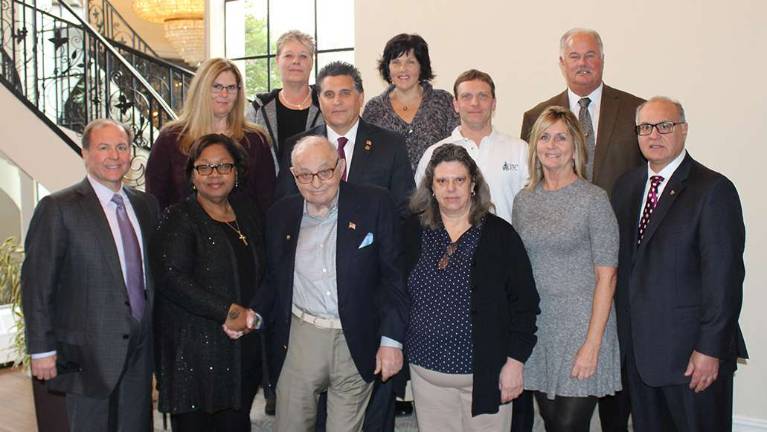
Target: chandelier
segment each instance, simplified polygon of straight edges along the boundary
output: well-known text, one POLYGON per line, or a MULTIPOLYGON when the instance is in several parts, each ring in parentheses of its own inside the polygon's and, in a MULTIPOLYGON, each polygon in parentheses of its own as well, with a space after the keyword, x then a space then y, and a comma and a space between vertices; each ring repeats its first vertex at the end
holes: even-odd
POLYGON ((205 57, 204 50, 205 46, 204 7, 204 0, 137 0, 132 2, 134 10, 139 17, 150 22, 163 24, 166 38, 186 63, 194 66, 200 63, 205 57))

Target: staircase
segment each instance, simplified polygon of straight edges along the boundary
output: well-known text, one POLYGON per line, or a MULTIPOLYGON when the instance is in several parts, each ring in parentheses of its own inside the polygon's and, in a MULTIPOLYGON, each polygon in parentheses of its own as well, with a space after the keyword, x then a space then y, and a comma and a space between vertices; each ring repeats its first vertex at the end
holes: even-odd
MULTIPOLYGON (((80 178, 84 175, 80 158, 57 158, 55 171, 28 166, 36 160, 46 160, 65 149, 75 156, 79 156, 79 135, 90 120, 107 117, 127 124, 134 132, 132 169, 126 178, 126 183, 143 188, 145 165, 151 146, 164 124, 176 118, 175 110, 179 110, 194 72, 169 62, 162 60, 106 0, 90 0, 87 6, 87 21, 64 0, 46 9, 40 7, 37 0, 0 0, 1 74, 0 81, 8 92, 39 119, 38 124, 13 125, 18 107, 13 107, 7 127, 21 126, 25 131, 42 128, 49 129, 49 135, 59 137, 55 142, 22 141, 2 139, 0 150, 17 165, 51 190, 59 189, 56 177, 63 171, 74 170, 80 178), (50 146, 59 146, 54 152, 50 146)), ((10 105, 0 100, 5 112, 10 105)))

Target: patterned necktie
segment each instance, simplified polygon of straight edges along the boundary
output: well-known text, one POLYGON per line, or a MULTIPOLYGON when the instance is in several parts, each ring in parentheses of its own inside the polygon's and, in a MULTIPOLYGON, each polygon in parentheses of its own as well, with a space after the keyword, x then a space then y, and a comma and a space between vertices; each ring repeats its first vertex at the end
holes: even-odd
POLYGON ((578 102, 580 108, 578 116, 579 121, 586 140, 587 159, 586 172, 586 178, 590 181, 592 180, 593 168, 593 164, 595 153, 595 137, 592 119, 588 109, 591 101, 590 98, 581 98, 578 102))
MULTIPOLYGON (((337 150, 339 158, 344 160, 346 163, 346 158, 344 150, 345 145, 348 143, 348 139, 345 137, 340 137, 337 139, 338 143, 337 150)), ((347 170, 345 165, 342 178, 345 182, 347 178, 347 170)))
POLYGON ((144 279, 141 252, 137 236, 127 214, 122 195, 115 194, 111 201, 117 205, 116 214, 123 246, 126 274, 126 283, 132 317, 140 321, 143 315, 145 307, 144 279))
POLYGON ((650 217, 658 202, 659 198, 657 193, 659 185, 664 181, 663 177, 658 175, 650 177, 651 183, 648 192, 645 205, 643 210, 638 229, 638 234, 637 245, 641 244, 644 234, 649 223, 650 217))

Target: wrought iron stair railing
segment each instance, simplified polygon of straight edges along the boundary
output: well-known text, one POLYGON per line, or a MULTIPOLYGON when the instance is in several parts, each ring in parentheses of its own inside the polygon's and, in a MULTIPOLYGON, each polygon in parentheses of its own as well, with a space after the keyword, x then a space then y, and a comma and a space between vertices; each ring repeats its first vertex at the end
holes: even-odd
POLYGON ((58 6, 59 15, 38 8, 35 0, 0 0, 0 34, 2 38, 2 47, 9 60, 3 59, 3 83, 12 82, 15 74, 18 84, 12 90, 59 126, 80 133, 92 119, 109 117, 129 125, 134 133, 133 149, 134 161, 128 181, 141 187, 144 181, 144 167, 149 150, 163 125, 176 117, 172 108, 127 59, 87 22, 62 1, 58 6))

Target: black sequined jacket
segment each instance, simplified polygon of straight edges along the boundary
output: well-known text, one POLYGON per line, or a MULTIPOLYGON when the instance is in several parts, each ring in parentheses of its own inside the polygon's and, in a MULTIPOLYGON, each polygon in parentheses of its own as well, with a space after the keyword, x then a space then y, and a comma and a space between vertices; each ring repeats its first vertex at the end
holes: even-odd
MULTIPOLYGON (((233 341, 226 336, 221 327, 233 302, 239 303, 240 291, 236 257, 222 226, 210 218, 191 195, 181 202, 168 208, 164 213, 151 243, 150 257, 157 288, 155 315, 155 362, 160 411, 175 414, 201 410, 209 413, 228 408, 239 409, 241 404, 241 340, 233 341)), ((264 266, 263 233, 256 206, 249 201, 232 199, 231 204, 237 216, 237 221, 253 250, 256 281, 261 282, 264 266)))

